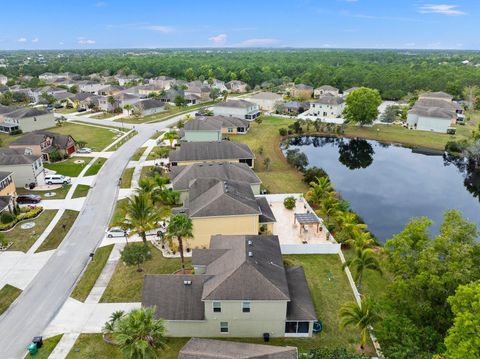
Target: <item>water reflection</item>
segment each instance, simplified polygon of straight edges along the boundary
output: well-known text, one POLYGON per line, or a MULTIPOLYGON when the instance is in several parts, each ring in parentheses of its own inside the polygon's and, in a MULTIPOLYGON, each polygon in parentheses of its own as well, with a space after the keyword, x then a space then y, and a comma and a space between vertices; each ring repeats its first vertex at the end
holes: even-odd
POLYGON ((348 168, 352 170, 362 168, 366 168, 372 164, 373 160, 374 151, 372 147, 366 140, 360 139, 353 139, 349 140, 343 140, 339 145, 339 161, 348 168))

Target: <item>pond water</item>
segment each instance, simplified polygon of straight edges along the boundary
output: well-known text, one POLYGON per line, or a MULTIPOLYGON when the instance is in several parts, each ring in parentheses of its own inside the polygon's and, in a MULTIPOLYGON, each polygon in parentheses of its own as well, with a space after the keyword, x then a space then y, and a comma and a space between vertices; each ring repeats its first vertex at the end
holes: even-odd
POLYGON ((287 145, 289 149, 297 148, 307 155, 310 166, 321 167, 327 172, 335 188, 345 200, 349 201, 352 209, 367 223, 371 232, 383 243, 394 234, 400 232, 412 217, 426 216, 433 220, 432 232, 437 233, 444 212, 449 209, 459 209, 464 217, 480 226, 480 175, 472 170, 465 161, 451 158, 438 152, 414 150, 396 145, 390 145, 368 140, 325 137, 305 137, 292 138, 287 145))

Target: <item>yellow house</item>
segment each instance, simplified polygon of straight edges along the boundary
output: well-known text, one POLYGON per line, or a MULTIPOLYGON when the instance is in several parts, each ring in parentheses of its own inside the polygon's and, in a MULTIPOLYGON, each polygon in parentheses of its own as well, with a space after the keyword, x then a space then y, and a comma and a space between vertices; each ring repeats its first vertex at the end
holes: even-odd
POLYGON ((250 183, 227 180, 221 180, 217 178, 197 178, 190 184, 188 197, 185 202, 185 206, 177 211, 185 213, 191 218, 193 226, 193 238, 189 244, 191 248, 208 247, 211 235, 257 235, 260 231, 272 233, 275 218, 265 198, 254 196, 250 183))
POLYGON ((10 172, 0 172, 0 196, 16 196, 16 192, 15 185, 12 175, 14 173, 10 172))

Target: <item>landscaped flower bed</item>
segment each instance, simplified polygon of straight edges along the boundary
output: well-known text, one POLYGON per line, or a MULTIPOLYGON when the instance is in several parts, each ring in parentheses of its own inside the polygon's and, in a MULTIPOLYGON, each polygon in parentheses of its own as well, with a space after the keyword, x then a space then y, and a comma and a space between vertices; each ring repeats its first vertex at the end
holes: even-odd
POLYGON ((26 207, 29 209, 25 212, 21 213, 12 221, 6 224, 0 223, 0 231, 6 231, 11 229, 19 222, 37 217, 43 210, 43 207, 39 206, 35 206, 37 207, 26 207))

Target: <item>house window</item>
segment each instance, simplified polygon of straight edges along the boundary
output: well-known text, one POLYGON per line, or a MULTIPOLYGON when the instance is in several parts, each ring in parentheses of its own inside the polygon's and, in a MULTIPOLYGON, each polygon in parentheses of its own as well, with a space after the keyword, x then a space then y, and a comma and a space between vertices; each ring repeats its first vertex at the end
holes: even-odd
POLYGON ((216 301, 215 303, 215 300, 212 304, 213 310, 213 312, 218 313, 222 312, 221 311, 221 302, 216 301))
POLYGON ((250 313, 251 309, 251 302, 242 302, 242 312, 245 313, 250 313))
POLYGON ((228 322, 220 322, 220 332, 223 333, 229 333, 229 326, 228 322))
POLYGON ((285 324, 285 333, 288 334, 308 334, 309 332, 309 322, 301 321, 298 322, 294 321, 287 321, 285 324))
POLYGON ((228 133, 233 133, 233 128, 228 128, 227 132, 228 130, 228 133))

